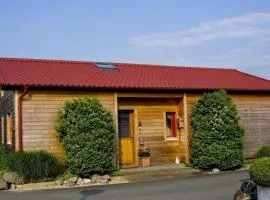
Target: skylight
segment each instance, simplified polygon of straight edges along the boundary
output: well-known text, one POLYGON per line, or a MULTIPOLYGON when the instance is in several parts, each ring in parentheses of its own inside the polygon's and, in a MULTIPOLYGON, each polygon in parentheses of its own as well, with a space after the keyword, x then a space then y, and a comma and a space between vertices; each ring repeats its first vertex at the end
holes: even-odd
POLYGON ((97 67, 104 70, 116 70, 117 68, 117 67, 110 63, 95 63, 96 67, 97 67))

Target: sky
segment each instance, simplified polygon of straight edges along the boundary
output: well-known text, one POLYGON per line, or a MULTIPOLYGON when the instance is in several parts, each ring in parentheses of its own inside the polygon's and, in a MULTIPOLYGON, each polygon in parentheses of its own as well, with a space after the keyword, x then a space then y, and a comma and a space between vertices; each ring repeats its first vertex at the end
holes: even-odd
POLYGON ((211 67, 234 68, 270 80, 270 0, 264 0, 138 0, 48 0, 44 1, 38 0, 0 0, 0 57, 17 57, 95 61, 145 63, 184 66, 194 66, 211 67))

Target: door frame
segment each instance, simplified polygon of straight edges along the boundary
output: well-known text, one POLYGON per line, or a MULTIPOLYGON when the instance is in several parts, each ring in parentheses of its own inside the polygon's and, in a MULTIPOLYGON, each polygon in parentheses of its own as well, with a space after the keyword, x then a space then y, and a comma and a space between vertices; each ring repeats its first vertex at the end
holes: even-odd
MULTIPOLYGON (((120 107, 122 106, 119 106, 117 112, 118 117, 119 115, 119 111, 122 111, 129 110, 133 111, 133 121, 134 126, 133 139, 134 139, 133 144, 134 160, 134 164, 126 166, 125 165, 121 165, 120 160, 120 153, 121 145, 119 136, 119 132, 117 133, 118 141, 118 153, 119 155, 118 160, 118 164, 120 168, 130 168, 137 167, 139 166, 138 155, 137 153, 138 151, 138 132, 137 128, 138 130, 137 123, 138 125, 137 116, 137 109, 132 108, 134 107, 127 108, 126 106, 123 108, 120 107)), ((117 127, 119 126, 119 122, 117 119, 117 127)))

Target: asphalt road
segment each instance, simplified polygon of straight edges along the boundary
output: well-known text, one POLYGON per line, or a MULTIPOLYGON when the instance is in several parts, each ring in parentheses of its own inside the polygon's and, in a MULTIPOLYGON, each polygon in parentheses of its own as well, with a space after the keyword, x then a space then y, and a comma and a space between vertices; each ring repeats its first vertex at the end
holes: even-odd
POLYGON ((136 183, 91 187, 67 189, 48 190, 36 191, 25 191, 21 192, 17 191, 4 191, 0 192, 0 200, 147 200, 220 200, 231 200, 236 190, 240 187, 241 181, 248 178, 247 172, 231 172, 229 173, 207 176, 202 176, 187 178, 179 178, 155 181, 136 183))

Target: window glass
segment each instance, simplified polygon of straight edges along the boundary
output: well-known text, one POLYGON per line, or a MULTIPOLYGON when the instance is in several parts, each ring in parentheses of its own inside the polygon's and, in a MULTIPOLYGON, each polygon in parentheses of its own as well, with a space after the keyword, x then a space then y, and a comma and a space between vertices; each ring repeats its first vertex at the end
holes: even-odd
POLYGON ((120 138, 131 137, 133 136, 133 111, 129 110, 120 110, 118 114, 118 126, 119 136, 120 138))
POLYGON ((167 112, 166 115, 166 134, 167 138, 177 137, 176 136, 176 113, 174 112, 167 112))
POLYGON ((96 66, 101 69, 106 70, 114 70, 112 71, 117 70, 117 67, 110 63, 95 63, 96 66))

